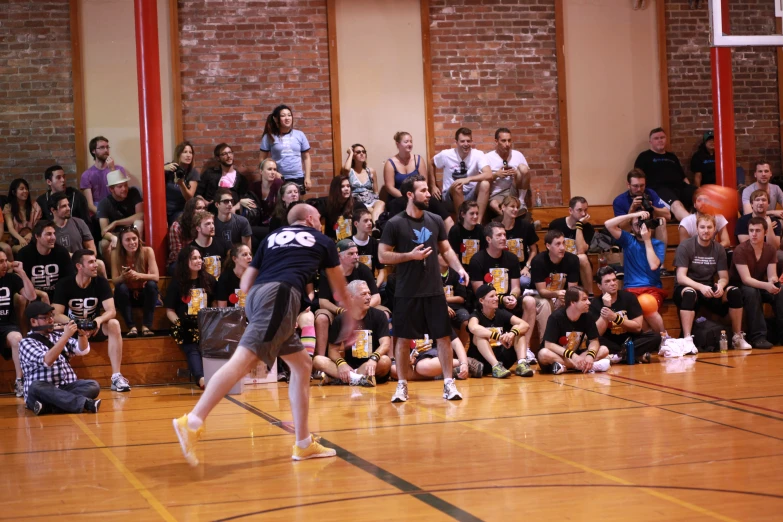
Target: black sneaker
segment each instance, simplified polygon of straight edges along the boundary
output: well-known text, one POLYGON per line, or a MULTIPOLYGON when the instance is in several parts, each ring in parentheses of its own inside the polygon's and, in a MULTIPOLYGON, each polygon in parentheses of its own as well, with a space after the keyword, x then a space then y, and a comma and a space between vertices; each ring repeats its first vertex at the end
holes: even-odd
POLYGON ((37 417, 41 413, 43 408, 43 404, 39 401, 35 401, 32 411, 37 417))
POLYGON ((98 413, 99 408, 101 403, 101 399, 87 399, 84 406, 84 410, 93 413, 98 413))
POLYGON ((765 338, 761 338, 751 343, 752 347, 758 349, 763 349, 765 350, 773 348, 773 344, 766 339, 765 338))

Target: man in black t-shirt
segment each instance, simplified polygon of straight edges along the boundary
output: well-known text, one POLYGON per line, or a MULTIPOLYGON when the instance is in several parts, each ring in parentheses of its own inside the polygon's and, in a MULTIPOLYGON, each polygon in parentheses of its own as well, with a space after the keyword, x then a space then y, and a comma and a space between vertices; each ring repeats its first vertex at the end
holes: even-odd
POLYGON ((353 220, 356 232, 352 239, 356 245, 359 256, 359 261, 372 270, 376 278, 376 285, 380 290, 386 282, 387 273, 385 267, 380 261, 378 257, 378 239, 371 236, 374 226, 371 212, 365 208, 354 211, 353 220))
POLYGON ((479 252, 472 257, 469 267, 469 273, 471 280, 471 285, 474 292, 483 284, 491 284, 494 288, 502 302, 503 308, 513 311, 521 308, 519 301, 521 293, 519 280, 520 274, 519 263, 515 255, 506 250, 506 232, 501 222, 491 222, 484 227, 484 233, 488 248, 479 252))
POLYGON ((108 352, 112 368, 111 385, 112 391, 126 392, 130 390, 129 382, 121 374, 122 349, 123 345, 120 325, 117 319, 113 295, 109 283, 105 278, 98 276, 98 264, 94 251, 82 249, 75 252, 71 258, 76 269, 76 274, 58 281, 54 294, 52 304, 60 322, 77 321, 94 321, 96 327, 88 333, 90 337, 100 332, 108 338, 108 352), (102 307, 103 313, 98 315, 102 307))
POLYGON ((471 333, 470 346, 468 352, 468 356, 476 359, 484 364, 484 369, 489 373, 490 367, 492 376, 496 378, 506 378, 512 374, 506 367, 511 367, 516 363, 515 374, 522 377, 533 377, 533 372, 527 361, 528 346, 524 335, 529 328, 528 324, 507 310, 499 309, 499 303, 498 294, 492 284, 483 284, 474 291, 480 307, 471 316, 468 327, 471 333))
POLYGON ((194 214, 193 225, 196 231, 197 235, 192 244, 201 254, 204 265, 204 269, 210 274, 218 280, 221 274, 223 260, 227 257, 228 253, 231 248, 231 244, 225 242, 222 238, 215 235, 214 217, 210 212, 204 211, 199 211, 194 214))
POLYGON ((19 356, 19 343, 22 339, 17 320, 17 312, 14 305, 15 297, 18 293, 27 302, 35 301, 36 297, 35 288, 25 272, 21 261, 9 262, 6 254, 0 249, 0 351, 7 360, 7 351, 10 349, 15 368, 15 382, 14 389, 16 397, 24 397, 24 386, 19 356))
MULTIPOLYGON (((358 261, 358 249, 351 239, 345 239, 338 242, 336 246, 340 261, 340 266, 348 283, 358 279, 366 282, 371 294, 370 306, 379 309, 387 315, 387 320, 391 313, 387 308, 381 306, 381 298, 372 273, 366 266, 358 261)), ((346 310, 342 307, 338 306, 333 296, 329 282, 324 273, 322 272, 319 284, 319 308, 315 313, 315 321, 316 343, 315 353, 322 356, 326 354, 330 326, 336 317, 346 310)))
MULTIPOLYGON (((401 186, 401 192, 407 199, 406 210, 390 219, 386 224, 379 248, 380 261, 387 265, 397 264, 394 315, 395 333, 398 337, 395 348, 395 360, 406 361, 410 358, 411 340, 422 339, 426 333, 437 340, 438 357, 441 361, 444 380, 444 397, 448 400, 462 400, 454 383, 452 370, 453 352, 450 339, 451 329, 448 313, 448 307, 443 290, 437 258, 438 253, 442 254, 448 263, 461 277, 461 284, 468 284, 469 277, 447 240, 446 229, 442 219, 427 211, 431 197, 425 178, 419 174, 407 177, 401 186)), ((397 389, 391 402, 404 402, 408 400, 407 381, 411 368, 406 364, 400 364, 397 389)))
POLYGON ((241 290, 247 293, 245 308, 249 323, 233 356, 211 379, 194 409, 188 414, 172 421, 186 461, 193 466, 198 464, 195 447, 203 432, 203 425, 210 412, 223 398, 242 376, 258 365, 259 358, 271 367, 280 355, 290 369, 289 396, 292 409, 296 441, 292 456, 294 460, 336 456, 336 450, 323 446, 310 435, 308 422, 310 377, 312 372, 312 362, 296 333, 296 323, 307 281, 318 269, 324 269, 333 292, 347 309, 340 334, 334 340, 336 344, 343 342, 351 345, 356 323, 352 319, 354 304, 346 295, 347 290, 334 242, 320 232, 320 215, 317 209, 307 204, 300 204, 291 208, 288 214, 289 225, 276 230, 263 241, 252 262, 241 278, 241 290))
POLYGON ((51 198, 53 195, 61 192, 65 193, 68 199, 71 210, 73 216, 82 220, 89 225, 93 221, 90 215, 89 208, 86 198, 81 191, 73 187, 68 187, 66 183, 66 176, 63 168, 58 165, 54 165, 47 168, 45 172, 45 181, 48 187, 47 191, 36 199, 42 212, 42 219, 53 220, 52 205, 53 202, 51 198))
POLYGON ((56 233, 54 225, 51 221, 39 220, 36 224, 33 232, 35 241, 20 249, 15 259, 22 263, 25 271, 35 287, 37 296, 46 303, 50 303, 50 299, 53 295, 57 281, 74 273, 71 257, 67 250, 60 245, 56 244, 56 233))
POLYGON ((110 259, 110 253, 117 246, 118 236, 117 231, 122 227, 135 226, 141 233, 144 229, 143 212, 143 198, 138 188, 129 186, 129 180, 121 170, 115 170, 108 173, 106 178, 109 194, 99 202, 97 209, 97 215, 99 219, 101 238, 100 245, 105 259, 110 259))
POLYGON ((593 278, 592 267, 587 254, 594 235, 593 226, 589 223, 588 204, 586 199, 580 196, 575 196, 569 202, 569 215, 552 221, 549 226, 549 230, 560 230, 564 235, 565 246, 567 252, 578 256, 580 267, 581 284, 587 289, 590 296, 592 296, 592 282, 593 278))
POLYGON ((354 303, 353 318, 356 323, 356 338, 350 346, 338 341, 343 321, 343 314, 338 315, 334 320, 329 332, 328 356, 315 355, 313 359, 313 368, 325 373, 324 384, 336 383, 373 387, 377 383, 383 383, 388 379, 392 363, 390 356, 391 346, 387 316, 379 310, 371 306, 372 295, 368 284, 359 278, 348 283, 347 290, 349 297, 354 303))
POLYGON ((616 362, 628 362, 623 344, 630 338, 634 344, 635 361, 646 363, 650 361, 650 353, 658 350, 662 339, 658 332, 642 332, 644 319, 641 307, 636 296, 628 291, 618 290, 619 286, 615 271, 612 267, 606 266, 600 268, 596 274, 596 281, 603 295, 591 299, 590 312, 600 335, 599 340, 600 344, 606 346, 612 355, 617 357, 616 362))
POLYGON ((595 323, 589 315, 590 301, 584 289, 578 286, 574 286, 567 289, 564 296, 564 306, 551 314, 542 341, 543 346, 537 356, 541 371, 547 373, 560 374, 568 370, 576 370, 584 372, 605 372, 610 368, 609 350, 599 342, 599 334, 595 323))

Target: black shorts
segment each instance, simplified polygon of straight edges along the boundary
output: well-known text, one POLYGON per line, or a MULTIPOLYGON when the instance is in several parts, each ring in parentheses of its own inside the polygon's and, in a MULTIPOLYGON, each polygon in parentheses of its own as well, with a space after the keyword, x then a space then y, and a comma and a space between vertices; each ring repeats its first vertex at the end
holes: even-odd
MULTIPOLYGON (((700 291, 693 289, 696 293, 697 299, 694 311, 698 312, 703 305, 705 307, 711 312, 717 315, 726 316, 729 311, 729 305, 720 298, 706 298, 700 291)), ((681 309, 682 301, 682 295, 685 290, 691 287, 677 285, 674 289, 673 296, 673 300, 678 309, 681 309)))
POLYGON ((679 201, 687 208, 691 208, 692 206, 695 189, 692 185, 683 183, 682 185, 676 186, 662 186, 654 189, 658 195, 667 205, 671 206, 675 201, 679 201))
POLYGON ((425 334, 429 335, 433 340, 451 336, 452 330, 445 294, 435 296, 419 297, 396 297, 393 318, 394 333, 396 337, 406 339, 423 339, 425 334))
POLYGON ((14 332, 20 332, 19 328, 16 325, 10 324, 6 325, 0 325, 0 354, 4 359, 8 360, 11 358, 12 352, 10 346, 7 345, 7 337, 9 333, 14 332))

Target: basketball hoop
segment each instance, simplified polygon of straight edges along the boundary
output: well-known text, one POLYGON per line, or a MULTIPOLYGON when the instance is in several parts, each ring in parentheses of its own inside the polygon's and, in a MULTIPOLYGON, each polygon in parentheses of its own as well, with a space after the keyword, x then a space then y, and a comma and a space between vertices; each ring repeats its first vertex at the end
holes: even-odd
MULTIPOLYGON (((709 6, 711 33, 711 45, 715 47, 735 47, 758 46, 783 46, 783 35, 778 34, 762 35, 730 35, 724 34, 723 27, 722 7, 721 9, 722 0, 709 0, 709 6)), ((769 0, 774 4, 775 18, 783 18, 783 0, 769 0)))

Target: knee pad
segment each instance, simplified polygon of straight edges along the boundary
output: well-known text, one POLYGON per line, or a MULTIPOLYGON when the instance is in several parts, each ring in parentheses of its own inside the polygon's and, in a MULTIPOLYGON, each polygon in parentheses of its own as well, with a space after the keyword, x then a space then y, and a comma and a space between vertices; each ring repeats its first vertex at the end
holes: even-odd
POLYGON ((698 298, 696 290, 691 288, 687 288, 682 291, 681 296, 681 300, 680 309, 688 311, 695 311, 697 300, 698 298))
POLYGON ((737 287, 730 287, 727 291, 727 300, 730 308, 742 308, 743 304, 742 295, 741 290, 737 287))

